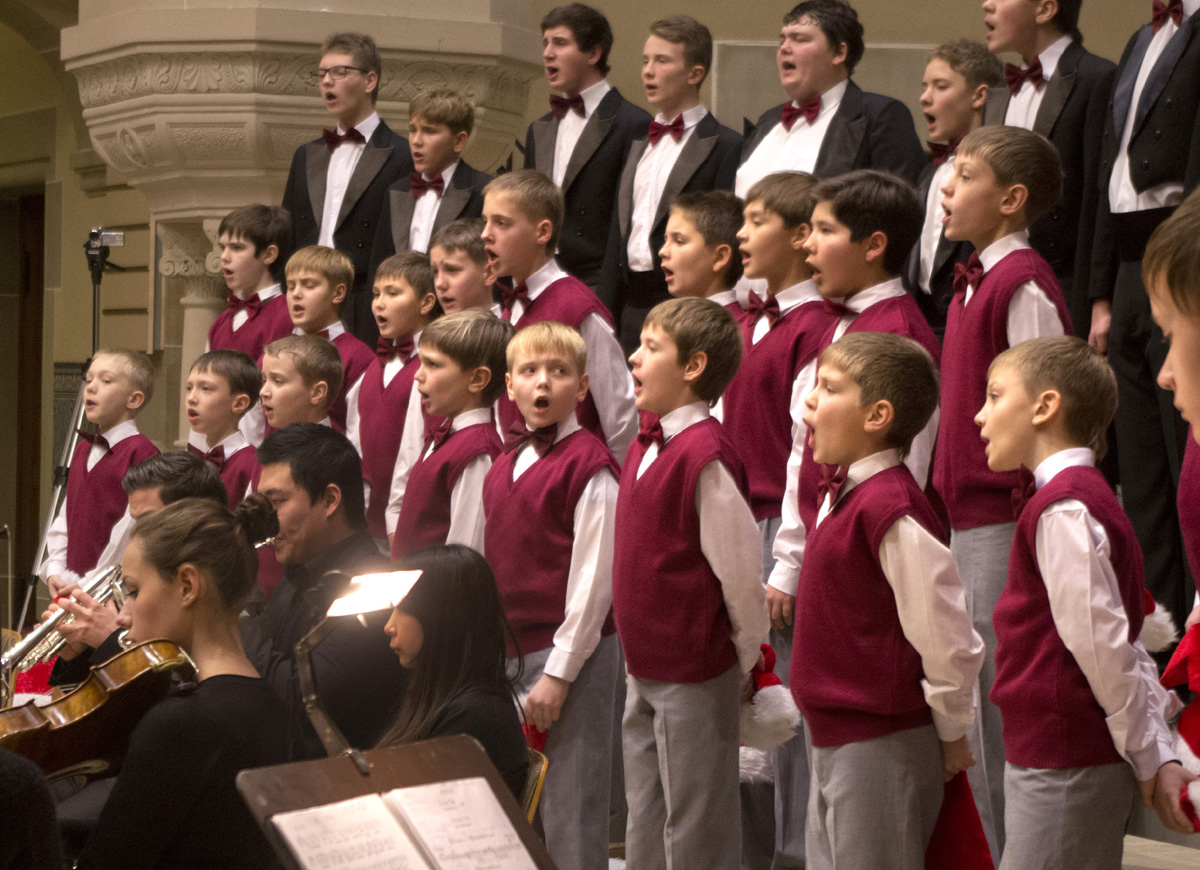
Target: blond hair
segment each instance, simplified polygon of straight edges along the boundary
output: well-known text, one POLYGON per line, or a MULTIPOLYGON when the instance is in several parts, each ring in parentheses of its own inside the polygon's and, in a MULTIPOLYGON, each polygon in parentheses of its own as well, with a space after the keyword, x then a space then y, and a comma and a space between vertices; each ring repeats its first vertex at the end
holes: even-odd
POLYGON ((264 356, 280 357, 289 355, 299 376, 306 387, 310 388, 323 381, 327 386, 326 407, 333 402, 341 390, 343 379, 343 368, 340 356, 335 346, 329 341, 317 335, 288 335, 270 343, 264 350, 264 356))
POLYGON ((474 119, 474 105, 461 91, 451 88, 439 88, 421 91, 410 100, 408 113, 411 120, 419 116, 432 124, 446 126, 453 135, 463 132, 469 134, 473 131, 474 119))
POLYGON ((155 382, 155 373, 150 359, 145 353, 129 349, 99 349, 93 357, 93 361, 102 356, 112 357, 120 362, 132 391, 141 391, 144 397, 142 408, 149 402, 152 396, 155 382))
POLYGON ((347 255, 340 251, 320 245, 312 245, 297 250, 288 260, 286 266, 286 277, 290 279, 294 276, 306 272, 322 276, 333 288, 342 285, 349 291, 354 283, 354 270, 353 263, 347 255))
POLYGON ((554 321, 544 321, 529 325, 518 331, 509 342, 506 350, 507 368, 511 373, 521 355, 529 355, 537 353, 560 353, 574 363, 577 375, 585 374, 587 362, 587 347, 580 333, 567 325, 554 321))
POLYGON ((433 349, 446 355, 464 370, 486 366, 492 376, 480 396, 485 405, 490 405, 500 397, 505 387, 502 374, 506 369, 506 347, 513 334, 513 325, 482 309, 469 309, 444 316, 434 321, 421 332, 420 347, 433 349))
POLYGON ((551 222, 551 236, 546 245, 546 252, 553 254, 557 247, 565 210, 563 194, 550 178, 535 170, 522 169, 506 173, 496 177, 483 189, 485 198, 490 194, 504 194, 509 196, 518 210, 527 218, 536 224, 543 220, 551 222))

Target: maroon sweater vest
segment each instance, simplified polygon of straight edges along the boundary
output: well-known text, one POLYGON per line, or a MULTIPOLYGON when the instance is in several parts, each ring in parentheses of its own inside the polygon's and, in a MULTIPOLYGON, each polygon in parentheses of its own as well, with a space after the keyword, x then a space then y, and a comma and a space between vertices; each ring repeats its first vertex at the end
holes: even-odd
MULTIPOLYGON (((604 442, 583 428, 557 442, 514 482, 513 469, 519 451, 501 454, 485 478, 483 497, 486 518, 485 533, 485 556, 495 575, 506 616, 516 638, 516 646, 509 639, 507 655, 528 654, 552 646, 554 635, 565 619, 566 595, 574 541, 575 510, 589 482, 606 467, 619 479, 620 469, 604 442)), ((616 630, 610 613, 601 635, 608 636, 616 630)))
POLYGON ((459 478, 471 461, 485 453, 494 459, 502 452, 502 445, 493 423, 489 421, 452 432, 433 452, 417 461, 410 472, 392 546, 392 560, 426 547, 445 544, 451 522, 451 494, 459 478))
POLYGON ((259 466, 257 460, 255 448, 248 444, 227 458, 219 472, 226 489, 231 512, 245 497, 252 480, 256 482, 259 466))
MULTIPOLYGON (((941 350, 936 337, 912 297, 906 293, 876 303, 857 315, 845 332, 884 332, 903 336, 915 340, 930 353, 936 363, 940 363, 941 350)), ((799 479, 799 513, 807 532, 811 532, 820 508, 819 489, 822 465, 813 458, 811 444, 806 441, 799 479)), ((827 330, 819 346, 818 354, 823 352, 832 342, 837 320, 827 330)))
POLYGON ((1011 493, 1018 481, 1018 472, 993 472, 987 466, 985 447, 974 419, 985 402, 988 368, 995 357, 1008 348, 1007 326, 1010 303, 1018 287, 1033 280, 1054 303, 1065 333, 1071 334, 1070 320, 1057 280, 1045 260, 1031 248, 1010 253, 985 274, 968 305, 964 306, 965 291, 955 294, 948 312, 944 349, 946 364, 942 369, 940 417, 937 441, 944 448, 936 451, 933 468, 933 483, 945 502, 953 530, 964 530, 1012 521, 1011 493))
MULTIPOLYGON (((551 283, 526 307, 521 317, 513 326, 518 330, 537 322, 552 321, 560 322, 578 331, 584 319, 590 314, 595 313, 611 326, 611 316, 606 308, 587 286, 574 277, 568 276, 551 283)), ((590 390, 577 407, 576 413, 579 424, 607 443, 607 437, 603 431, 592 394, 590 390)), ((506 431, 523 419, 517 406, 503 393, 497 403, 496 409, 501 431, 506 431)))
POLYGON ((720 583, 701 551, 699 515, 694 501, 700 472, 712 461, 722 461, 746 494, 747 486, 740 460, 716 418, 709 418, 686 428, 669 440, 639 480, 636 475, 645 450, 636 440, 627 454, 620 483, 616 517, 613 574, 613 610, 629 673, 638 678, 670 683, 698 683, 717 677, 737 664, 737 652, 732 641, 732 630, 720 583))
POLYGON ((996 678, 989 697, 1002 713, 1006 761, 1022 766, 1040 769, 1078 768, 1122 762, 1105 723, 1105 713, 1096 700, 1082 671, 1058 635, 1036 556, 1036 526, 1043 511, 1058 500, 1078 499, 1104 528, 1109 539, 1112 563, 1130 626, 1130 642, 1138 638, 1144 617, 1144 580, 1142 554, 1130 522, 1098 469, 1079 465, 1062 471, 1032 497, 1020 515, 1009 560, 1008 582, 995 607, 993 621, 997 637, 996 678))
POLYGON ((81 576, 94 568, 108 541, 113 528, 128 506, 128 497, 121 484, 124 475, 132 466, 158 453, 158 449, 143 435, 138 433, 117 443, 88 471, 87 462, 92 443, 80 438, 69 466, 67 489, 66 515, 68 535, 66 568, 81 576))
POLYGON ((827 747, 876 738, 931 723, 932 717, 920 683, 924 675, 920 656, 904 636, 894 594, 879 564, 879 548, 885 534, 902 516, 911 516, 934 535, 941 536, 941 522, 906 466, 900 465, 880 472, 848 491, 818 527, 810 530, 795 603, 793 651, 789 675, 792 693, 809 726, 813 745, 827 747))
POLYGON ((335 429, 339 432, 345 432, 347 409, 347 394, 358 379, 377 358, 373 349, 349 332, 344 332, 331 340, 341 357, 343 368, 343 378, 341 388, 328 409, 328 413, 335 429))
POLYGON ((1187 560, 1196 588, 1200 592, 1200 446, 1195 441, 1192 429, 1189 427, 1183 463, 1177 490, 1177 509, 1187 560))
POLYGON ((359 431, 364 476, 371 484, 370 498, 366 508, 367 530, 376 539, 386 538, 385 513, 416 371, 421 363, 415 352, 410 359, 385 387, 383 380, 383 367, 377 358, 368 366, 358 395, 359 431))
POLYGON ((744 323, 745 348, 739 369, 722 396, 724 428, 739 452, 749 480, 750 504, 756 520, 779 517, 786 484, 786 470, 793 443, 790 407, 795 381, 802 368, 816 357, 822 339, 836 319, 820 301, 810 301, 790 310, 755 344, 749 343, 755 323, 747 317, 744 323))
POLYGON ((293 327, 286 304, 286 293, 270 299, 235 332, 232 327, 232 321, 237 309, 229 307, 220 314, 209 329, 208 338, 210 350, 226 349, 242 351, 260 364, 264 348, 272 342, 292 333, 293 327))

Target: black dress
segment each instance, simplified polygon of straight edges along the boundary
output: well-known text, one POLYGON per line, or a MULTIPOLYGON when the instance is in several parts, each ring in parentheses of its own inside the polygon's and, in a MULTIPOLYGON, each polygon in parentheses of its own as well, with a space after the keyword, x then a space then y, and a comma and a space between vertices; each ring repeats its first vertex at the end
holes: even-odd
POLYGON ((519 798, 525 780, 529 757, 514 701, 511 695, 503 697, 479 688, 468 688, 451 699, 437 719, 427 739, 467 734, 478 740, 514 795, 519 798))
POLYGON ((284 708, 263 679, 220 674, 186 688, 155 706, 134 729, 124 764, 111 795, 79 859, 78 868, 120 868, 126 870, 141 868, 258 868, 275 866, 272 852, 235 787, 235 775, 242 769, 286 762, 287 717, 284 708))

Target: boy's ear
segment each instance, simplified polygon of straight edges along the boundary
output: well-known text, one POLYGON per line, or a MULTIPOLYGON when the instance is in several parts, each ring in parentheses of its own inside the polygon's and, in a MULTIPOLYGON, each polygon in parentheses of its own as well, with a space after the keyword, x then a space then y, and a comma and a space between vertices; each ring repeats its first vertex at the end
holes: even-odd
POLYGON ((683 378, 689 385, 695 383, 707 368, 707 354, 703 351, 694 351, 684 365, 683 374, 683 378))
POLYGON ((790 230, 791 236, 789 241, 793 250, 800 252, 810 236, 812 232, 811 224, 807 222, 803 222, 790 230))
POLYGON ((540 245, 544 247, 548 244, 553 233, 553 223, 548 219, 542 219, 536 225, 536 239, 540 245))
POLYGON ((888 239, 886 234, 882 231, 874 231, 866 240, 865 254, 866 258, 869 263, 881 265, 888 245, 888 239))
POLYGON ((233 396, 231 410, 236 414, 241 415, 245 413, 251 405, 251 395, 244 393, 238 393, 233 396))
POLYGON ((890 428, 895 418, 894 406, 887 399, 881 399, 872 404, 867 414, 864 424, 864 431, 871 434, 884 433, 890 428))
POLYGON ((837 45, 834 49, 833 61, 834 65, 844 65, 848 56, 848 47, 846 43, 842 42, 837 45))
POLYGON ((270 266, 276 261, 279 255, 279 249, 277 245, 271 244, 259 252, 259 257, 265 265, 270 266))
POLYGON ((138 410, 145 404, 145 395, 143 391, 139 390, 134 390, 129 395, 127 399, 126 406, 127 410, 138 410))
POLYGON ((713 264, 712 271, 714 275, 718 275, 724 272, 729 266, 732 260, 733 252, 732 246, 727 244, 721 244, 716 246, 715 251, 716 258, 713 264))
POLYGON ((971 97, 971 108, 976 111, 981 110, 986 104, 989 93, 989 86, 985 83, 980 83, 974 90, 971 97))
POLYGON ((309 404, 316 408, 325 402, 329 392, 328 382, 323 381, 318 381, 309 388, 310 392, 309 404))
POLYGON ((1036 397, 1033 417, 1032 421, 1035 426, 1040 426, 1050 422, 1057 416, 1062 406, 1062 396, 1057 390, 1044 390, 1036 397))
POLYGON ((706 75, 707 71, 703 65, 697 64, 690 69, 687 79, 687 84, 694 86, 698 88, 706 75))
POLYGON ((435 293, 430 293, 421 298, 419 313, 423 316, 428 316, 432 311, 437 302, 437 297, 435 293))
POLYGON ((1002 214, 1007 217, 1013 216, 1025 208, 1028 201, 1029 190, 1024 184, 1013 184, 1007 188, 1000 202, 1000 209, 1002 214))
POLYGON ((516 399, 514 394, 512 376, 510 372, 506 372, 505 377, 505 382, 506 392, 509 400, 515 403, 516 399))
POLYGON ((1057 14, 1059 10, 1058 0, 1038 0, 1037 7, 1035 14, 1035 21, 1037 25, 1042 26, 1050 23, 1057 14))
POLYGON ((587 373, 583 373, 580 377, 579 385, 577 390, 576 397, 577 404, 583 402, 587 395, 589 386, 589 378, 587 373))
POLYGON ((347 285, 339 283, 334 287, 332 300, 335 304, 339 304, 346 298, 347 292, 347 285))
POLYGON ((456 155, 461 154, 467 144, 469 137, 469 133, 466 131, 460 131, 453 136, 452 145, 453 150, 456 155))
POLYGON ((589 65, 596 66, 598 67, 603 48, 599 45, 597 45, 587 53, 587 61, 589 65))
POLYGON ((475 366, 470 372, 468 386, 469 391, 476 394, 481 394, 491 381, 491 369, 487 366, 475 366))

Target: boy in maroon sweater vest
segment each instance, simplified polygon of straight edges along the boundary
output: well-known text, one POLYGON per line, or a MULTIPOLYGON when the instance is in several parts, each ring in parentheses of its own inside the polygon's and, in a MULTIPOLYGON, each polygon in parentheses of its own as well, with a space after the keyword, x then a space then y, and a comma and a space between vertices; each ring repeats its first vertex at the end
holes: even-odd
POLYGON ((339 318, 340 307, 354 281, 353 265, 349 257, 336 249, 315 245, 298 250, 287 262, 287 304, 295 335, 317 335, 331 342, 337 350, 342 362, 343 373, 341 391, 329 394, 334 397, 328 411, 334 428, 345 433, 353 444, 357 442, 357 413, 351 415, 348 410, 357 408, 357 398, 366 369, 375 358, 371 348, 346 330, 339 318))
POLYGON ((705 298, 728 309, 737 317, 742 311, 733 288, 743 273, 737 235, 742 223, 742 202, 729 191, 685 192, 671 206, 666 227, 664 242, 658 253, 667 290, 672 296, 705 298))
POLYGON ((809 538, 795 604, 795 635, 791 667, 791 689, 807 723, 813 749, 806 843, 809 868, 921 868, 942 803, 944 782, 974 764, 966 735, 974 717, 973 687, 983 658, 983 640, 972 630, 954 560, 942 540, 943 525, 902 459, 938 404, 938 375, 932 356, 911 339, 886 333, 864 332, 847 335, 822 353, 816 387, 805 400, 814 460, 827 466, 818 515, 809 538))
POLYGON ((488 262, 481 235, 484 224, 483 218, 470 218, 455 221, 438 230, 431 239, 429 255, 434 277, 434 288, 443 311, 447 314, 472 308, 481 308, 499 313, 499 308, 493 309, 492 285, 495 281, 488 269, 488 262))
POLYGON ((946 506, 952 531, 951 546, 962 578, 975 628, 984 639, 988 654, 980 677, 981 709, 971 746, 981 763, 970 772, 972 787, 994 858, 998 859, 1003 849, 1003 745, 999 711, 986 699, 994 678, 992 610, 1007 580, 1007 557, 1015 528, 1010 497, 1017 475, 990 471, 972 420, 985 395, 987 367, 1000 352, 1027 339, 1070 333, 1070 318, 1056 279, 1046 261, 1029 246, 1027 226, 1056 202, 1060 187, 1059 161, 1053 147, 1043 136, 1015 127, 990 126, 974 130, 959 144, 953 177, 943 189, 947 239, 970 241, 976 252, 965 267, 957 269, 956 290, 948 314, 943 354, 945 359, 934 483, 946 506))
POLYGON ((658 419, 645 426, 625 458, 618 497, 613 568, 613 609, 628 668, 623 744, 628 820, 625 849, 631 866, 728 869, 739 865, 738 704, 768 625, 761 580, 761 537, 747 502, 748 490, 740 459, 710 409, 735 374, 741 355, 739 328, 726 310, 704 299, 672 299, 653 308, 643 324, 640 347, 631 357, 638 409, 658 419))
MULTIPOLYGON (((98 430, 95 435, 81 435, 70 463, 66 495, 47 537, 47 554, 38 572, 46 581, 52 597, 57 597, 64 586, 61 576, 65 570, 81 576, 95 568, 108 544, 128 532, 127 497, 120 484, 129 467, 159 452, 151 442, 138 432, 135 419, 152 395, 155 371, 144 353, 128 350, 100 350, 94 356, 85 377, 85 416, 98 430)), ((108 548, 118 559, 124 547, 108 548)))
POLYGON ((388 257, 379 265, 374 278, 372 311, 379 329, 376 356, 364 374, 355 407, 349 409, 349 416, 358 422, 347 429, 349 437, 362 458, 364 476, 370 484, 366 513, 368 531, 385 550, 389 533, 394 531, 394 518, 389 531, 385 514, 406 421, 409 412, 421 416, 419 401, 414 400, 413 379, 420 362, 415 349, 422 330, 441 313, 434 290, 434 280, 428 257, 414 250, 388 257))
POLYGON ((192 366, 185 387, 185 406, 191 431, 186 448, 214 465, 219 471, 227 493, 229 506, 232 511, 245 497, 251 480, 256 476, 258 465, 254 447, 249 444, 239 427, 240 421, 257 404, 262 382, 262 374, 251 358, 240 350, 214 350, 201 355, 192 366))
POLYGON ((498 374, 505 370, 505 348, 512 335, 512 326, 488 312, 475 309, 439 318, 422 331, 419 348, 420 365, 413 379, 424 412, 444 419, 440 425, 426 435, 424 449, 409 474, 391 547, 392 560, 426 547, 450 543, 464 544, 482 553, 484 549, 483 481, 503 447, 492 419, 492 406, 505 387, 498 374))
POLYGON ((1195 779, 1175 760, 1164 716, 1179 705, 1158 683, 1156 667, 1138 640, 1146 606, 1141 551, 1129 520, 1095 464, 1117 405, 1116 381, 1105 360, 1078 338, 1058 337, 1028 341, 998 355, 989 369, 985 403, 977 415, 990 469, 1023 473, 1018 521, 1009 561, 1008 582, 994 610, 996 679, 989 695, 1002 712, 1005 753, 1005 848, 1000 870, 1063 866, 1120 868, 1125 824, 1139 790, 1145 806, 1155 806, 1165 824, 1189 831, 1180 803, 1180 787, 1195 779))
POLYGON ((507 347, 507 390, 524 418, 506 440, 506 452, 499 456, 484 480, 485 554, 492 568, 516 643, 508 650, 510 671, 516 671, 518 649, 524 660, 517 687, 526 722, 545 735, 544 751, 550 763, 540 807, 546 845, 558 866, 594 870, 608 868, 609 812, 615 701, 620 659, 611 612, 613 534, 619 467, 603 442, 578 424, 575 408, 587 391, 586 346, 577 332, 557 322, 540 322, 520 330, 507 347))
MULTIPOLYGON (((547 176, 533 170, 518 170, 496 178, 484 189, 484 243, 492 275, 511 278, 512 287, 503 290, 501 317, 520 329, 538 321, 559 321, 579 331, 588 347, 589 391, 577 410, 579 423, 606 442, 614 456, 622 457, 636 434, 637 420, 630 378, 606 308, 586 285, 563 271, 554 258, 564 217, 563 194, 547 176)), ((502 396, 496 410, 499 429, 503 433, 522 419, 514 403, 502 396)))

